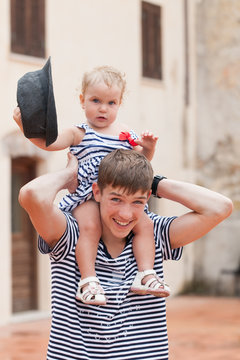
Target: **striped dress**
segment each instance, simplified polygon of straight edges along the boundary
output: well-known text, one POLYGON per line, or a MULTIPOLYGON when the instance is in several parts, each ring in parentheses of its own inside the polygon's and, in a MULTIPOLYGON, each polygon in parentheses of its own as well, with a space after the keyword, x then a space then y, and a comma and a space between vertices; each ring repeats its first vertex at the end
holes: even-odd
MULTIPOLYGON (((78 176, 79 186, 75 193, 65 195, 59 205, 60 209, 66 211, 71 211, 80 204, 92 198, 92 184, 97 181, 98 175, 98 171, 101 160, 109 153, 118 148, 127 149, 132 149, 133 147, 129 144, 128 140, 119 140, 118 136, 115 136, 98 133, 91 128, 86 124, 76 125, 85 130, 85 135, 81 143, 78 145, 70 147, 70 152, 77 157, 79 163, 78 176)), ((137 135, 131 130, 130 133, 133 139, 137 139, 137 135)))
MULTIPOLYGON (((80 274, 75 259, 75 247, 79 233, 77 222, 70 213, 64 212, 67 220, 67 229, 52 251, 40 236, 39 239, 39 248, 42 253, 49 253, 51 261, 52 281, 52 323, 47 356, 47 360, 168 360, 168 341, 166 319, 165 299, 147 295, 142 296, 130 292, 129 290, 137 271, 137 266, 132 249, 132 232, 128 237, 125 248, 117 258, 112 258, 101 239, 99 243, 95 269, 98 277, 104 289, 108 300, 106 306, 97 306, 87 305, 74 298, 80 278, 80 274)), ((154 234, 156 245, 155 269, 160 277, 163 277, 162 261, 170 259, 177 260, 181 258, 182 248, 171 250, 169 238, 169 227, 174 217, 161 217, 149 212, 150 217, 154 223, 154 234)))

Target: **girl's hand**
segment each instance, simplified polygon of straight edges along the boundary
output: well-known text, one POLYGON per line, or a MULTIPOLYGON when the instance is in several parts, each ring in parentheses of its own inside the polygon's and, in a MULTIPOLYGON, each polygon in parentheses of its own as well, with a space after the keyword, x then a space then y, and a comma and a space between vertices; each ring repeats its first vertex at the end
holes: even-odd
MULTIPOLYGON (((45 139, 41 138, 29 138, 30 141, 35 145, 43 150, 52 151, 62 150, 67 148, 72 145, 76 145, 80 143, 85 135, 85 131, 82 129, 77 128, 76 126, 72 126, 72 127, 66 129, 61 132, 60 133, 57 138, 55 142, 47 147, 45 143, 45 139)), ((20 108, 17 106, 14 110, 13 114, 13 118, 23 133, 23 128, 21 115, 20 108)))
MULTIPOLYGON (((16 107, 14 110, 13 114, 13 118, 19 127, 22 132, 23 133, 24 133, 23 128, 22 120, 21 116, 21 112, 19 107, 16 107)), ((45 140, 41 138, 30 138, 29 140, 34 144, 40 148, 46 150, 51 150, 45 146, 45 140)))
POLYGON ((158 139, 159 138, 152 133, 147 130, 142 133, 140 138, 135 140, 136 143, 144 148, 145 150, 150 151, 155 149, 156 143, 158 139))
POLYGON ((21 130, 22 132, 23 130, 23 128, 21 114, 19 106, 18 108, 17 106, 14 110, 13 114, 13 118, 21 130))
MULTIPOLYGON (((158 138, 156 135, 155 137, 153 133, 147 130, 142 133, 140 138, 135 140, 134 140, 138 145, 142 147, 141 152, 144 155, 149 159, 147 160, 152 160, 155 150, 156 145, 158 138)), ((136 150, 138 150, 137 148, 136 150)))

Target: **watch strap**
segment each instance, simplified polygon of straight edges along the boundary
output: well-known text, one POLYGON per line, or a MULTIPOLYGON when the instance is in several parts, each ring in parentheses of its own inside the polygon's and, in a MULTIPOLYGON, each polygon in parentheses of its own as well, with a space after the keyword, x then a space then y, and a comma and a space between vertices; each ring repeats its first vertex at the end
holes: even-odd
POLYGON ((168 179, 164 176, 160 175, 156 175, 156 177, 155 175, 152 183, 152 195, 154 195, 156 197, 161 198, 161 197, 157 195, 157 189, 159 182, 163 180, 164 179, 168 179))

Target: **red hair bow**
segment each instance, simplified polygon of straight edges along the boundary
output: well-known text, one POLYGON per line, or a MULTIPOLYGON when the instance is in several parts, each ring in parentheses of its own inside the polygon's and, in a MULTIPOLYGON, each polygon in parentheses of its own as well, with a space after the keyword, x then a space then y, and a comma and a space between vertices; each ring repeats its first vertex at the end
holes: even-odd
POLYGON ((132 135, 128 132, 121 132, 119 135, 119 140, 128 140, 130 144, 130 145, 134 146, 138 146, 134 140, 131 136, 132 135))

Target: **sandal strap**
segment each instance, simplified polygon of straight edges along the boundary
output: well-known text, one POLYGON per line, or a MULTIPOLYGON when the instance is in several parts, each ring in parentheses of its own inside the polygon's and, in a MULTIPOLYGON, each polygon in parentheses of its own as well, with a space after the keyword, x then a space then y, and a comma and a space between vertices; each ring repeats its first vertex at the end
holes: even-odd
POLYGON ((144 277, 148 275, 156 275, 156 271, 152 269, 148 269, 150 270, 145 270, 142 272, 141 273, 143 274, 143 278, 144 277))
POLYGON ((91 300, 93 296, 89 290, 85 290, 82 294, 82 298, 86 301, 91 300))
POLYGON ((99 295, 104 295, 104 293, 101 287, 98 286, 94 287, 93 288, 93 284, 90 284, 90 287, 89 287, 83 291, 82 296, 85 300, 90 300, 93 296, 95 297, 99 295))
POLYGON ((147 281, 145 285, 148 287, 151 287, 151 284, 154 282, 156 282, 155 285, 152 286, 153 289, 157 289, 161 287, 163 287, 163 289, 165 289, 165 285, 166 285, 164 281, 162 281, 157 275, 156 277, 152 278, 147 281))
MULTIPOLYGON (((150 279, 145 283, 146 288, 147 287, 151 287, 152 283, 155 282, 160 283, 157 281, 159 280, 155 278, 155 277, 150 279)), ((155 284, 152 288, 154 288, 152 289, 156 288, 156 286, 155 284)))
POLYGON ((91 282, 94 282, 99 284, 99 279, 97 277, 93 276, 89 277, 86 277, 88 278, 82 279, 80 280, 79 285, 80 288, 87 284, 91 282))
POLYGON ((94 276, 91 276, 84 279, 80 280, 77 291, 76 295, 76 299, 80 300, 84 303, 86 304, 99 305, 105 305, 106 303, 106 297, 104 291, 99 282, 98 278, 94 276), (82 289, 85 284, 86 288, 82 291, 82 289))

